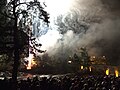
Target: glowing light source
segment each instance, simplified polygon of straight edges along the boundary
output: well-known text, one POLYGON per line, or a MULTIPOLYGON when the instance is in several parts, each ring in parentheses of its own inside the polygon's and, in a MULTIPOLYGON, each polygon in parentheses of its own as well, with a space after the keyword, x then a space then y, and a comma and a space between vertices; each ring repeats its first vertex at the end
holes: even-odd
POLYGON ((37 39, 39 39, 38 42, 42 43, 42 47, 41 48, 42 50, 46 50, 49 51, 49 49, 55 45, 58 39, 62 38, 61 37, 58 31, 54 30, 48 30, 48 32, 44 35, 42 35, 42 36, 37 39))
POLYGON ((96 57, 95 56, 91 57, 95 59, 96 57))
POLYGON ((85 67, 81 66, 81 70, 83 70, 83 68, 85 67))
POLYGON ((119 72, 116 68, 115 72, 115 76, 118 77, 119 76, 119 72))
POLYGON ((73 63, 71 62, 73 61, 68 61, 69 64, 73 63))
POLYGON ((89 69, 91 73, 92 70, 92 67, 90 65, 89 69))
POLYGON ((34 62, 34 58, 33 54, 29 54, 29 57, 27 58, 28 62, 27 68, 28 70, 32 68, 33 66, 37 65, 35 61, 34 62))
POLYGON ((107 68, 106 71, 106 75, 109 75, 109 68, 107 68))
POLYGON ((70 7, 72 3, 72 0, 42 0, 46 3, 47 7, 47 8, 50 13, 51 14, 55 16, 56 15, 57 15, 61 14, 66 13, 66 10, 67 12, 70 7))
POLYGON ((105 58, 105 56, 102 57, 105 58))

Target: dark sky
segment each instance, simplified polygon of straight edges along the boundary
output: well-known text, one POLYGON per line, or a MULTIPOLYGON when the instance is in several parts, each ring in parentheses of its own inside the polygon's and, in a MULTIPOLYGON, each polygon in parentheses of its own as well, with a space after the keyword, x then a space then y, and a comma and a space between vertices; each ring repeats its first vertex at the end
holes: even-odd
POLYGON ((115 11, 120 9, 120 0, 101 0, 103 4, 108 5, 109 5, 109 6, 112 10, 116 10, 115 11))
MULTIPOLYGON (((103 38, 104 45, 106 43, 107 45, 105 46, 103 45, 104 48, 103 48, 102 52, 110 58, 110 62, 113 64, 119 64, 120 62, 120 41, 119 43, 120 39, 120 23, 119 25, 120 21, 120 0, 101 0, 102 4, 104 5, 104 9, 108 9, 107 10, 109 14, 108 17, 110 14, 110 18, 108 18, 108 20, 104 21, 103 19, 104 24, 108 23, 106 27, 107 30, 105 31, 108 31, 106 34, 107 37, 103 38), (108 40, 105 38, 110 37, 110 39, 108 40)), ((107 18, 107 16, 105 17, 107 18)))
POLYGON ((106 6, 106 10, 107 9, 112 13, 119 15, 120 15, 120 0, 101 0, 102 4, 106 6))

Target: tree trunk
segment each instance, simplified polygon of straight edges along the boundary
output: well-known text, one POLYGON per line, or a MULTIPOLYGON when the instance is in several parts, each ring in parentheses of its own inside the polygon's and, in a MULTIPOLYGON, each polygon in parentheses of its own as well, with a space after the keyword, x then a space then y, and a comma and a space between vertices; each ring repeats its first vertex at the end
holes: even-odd
POLYGON ((16 44, 15 47, 16 48, 14 52, 14 61, 12 75, 13 85, 13 89, 16 90, 17 90, 17 76, 19 64, 20 57, 19 56, 19 51, 16 47, 16 44))
POLYGON ((12 74, 13 86, 14 90, 17 90, 17 76, 19 64, 20 57, 19 54, 20 54, 19 51, 20 53, 19 48, 19 35, 18 31, 17 22, 18 19, 16 15, 15 8, 16 10, 15 6, 15 2, 14 0, 13 9, 13 14, 15 19, 14 20, 14 29, 13 27, 14 31, 14 61, 12 74))

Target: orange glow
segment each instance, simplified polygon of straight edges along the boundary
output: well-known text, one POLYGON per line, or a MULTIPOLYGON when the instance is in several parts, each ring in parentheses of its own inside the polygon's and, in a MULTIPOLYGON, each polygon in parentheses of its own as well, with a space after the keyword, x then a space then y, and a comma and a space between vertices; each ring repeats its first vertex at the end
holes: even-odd
POLYGON ((28 71, 30 69, 35 65, 37 65, 35 61, 34 62, 34 58, 33 54, 29 54, 29 57, 26 59, 28 59, 28 63, 27 67, 28 71))
POLYGON ((81 70, 83 70, 83 66, 81 66, 81 70))
POLYGON ((107 68, 106 73, 106 75, 109 75, 109 68, 107 68))
POLYGON ((119 75, 119 71, 117 70, 115 70, 115 76, 118 77, 119 75))

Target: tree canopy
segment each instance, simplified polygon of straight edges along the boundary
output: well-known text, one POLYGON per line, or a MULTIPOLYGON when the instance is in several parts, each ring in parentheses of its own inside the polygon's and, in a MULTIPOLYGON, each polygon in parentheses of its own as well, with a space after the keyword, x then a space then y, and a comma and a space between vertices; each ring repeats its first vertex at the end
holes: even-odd
MULTIPOLYGON (((6 34, 1 37, 0 38, 2 47, 0 47, 2 51, 3 50, 6 49, 6 51, 8 50, 9 52, 8 47, 13 50, 12 51, 8 53, 12 53, 12 55, 14 59, 13 69, 12 76, 13 81, 16 82, 18 69, 20 61, 20 54, 24 47, 24 43, 26 45, 27 43, 27 47, 24 48, 28 48, 27 52, 29 49, 29 47, 33 49, 30 50, 32 50, 34 49, 41 53, 45 51, 40 50, 41 44, 36 43, 35 39, 32 33, 32 24, 33 14, 37 14, 36 15, 44 24, 48 25, 49 21, 49 15, 45 9, 45 4, 43 3, 41 3, 37 0, 30 0, 32 1, 24 0, 10 0, 9 2, 2 0, 0 6, 1 11, 0 14, 0 19, 6 20, 1 17, 5 17, 7 19, 5 23, 1 22, 4 27, 1 30, 0 28, 0 32, 4 33, 6 34), (22 42, 26 41, 25 42, 25 43, 22 42), (40 48, 35 48, 38 47, 40 48), (31 45, 30 43, 31 41, 31 45), (3 7, 5 8, 2 8, 3 7), (5 46, 7 47, 4 47, 5 46)), ((15 82, 15 87, 16 85, 16 83, 15 82)), ((1 25, 0 27, 2 27, 1 25)))

